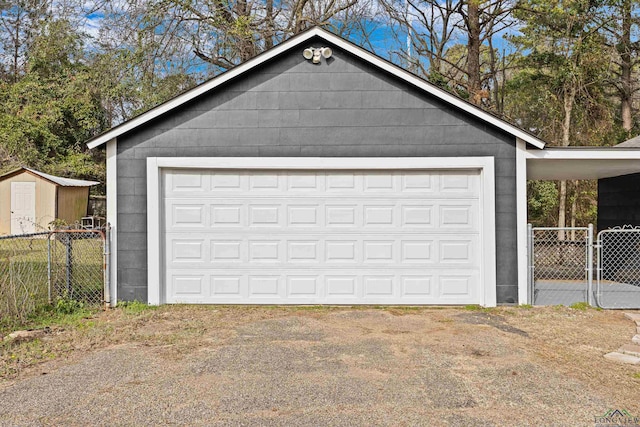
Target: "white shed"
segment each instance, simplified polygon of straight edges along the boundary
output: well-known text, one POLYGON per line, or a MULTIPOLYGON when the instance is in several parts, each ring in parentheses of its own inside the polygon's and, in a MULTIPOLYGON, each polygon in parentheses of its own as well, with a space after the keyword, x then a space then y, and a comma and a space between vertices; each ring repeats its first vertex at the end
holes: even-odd
POLYGON ((67 223, 72 223, 78 221, 87 214, 89 187, 100 183, 93 181, 89 181, 59 177, 24 167, 21 167, 0 177, 0 235, 32 233, 49 229, 49 224, 55 220, 61 220, 67 223))

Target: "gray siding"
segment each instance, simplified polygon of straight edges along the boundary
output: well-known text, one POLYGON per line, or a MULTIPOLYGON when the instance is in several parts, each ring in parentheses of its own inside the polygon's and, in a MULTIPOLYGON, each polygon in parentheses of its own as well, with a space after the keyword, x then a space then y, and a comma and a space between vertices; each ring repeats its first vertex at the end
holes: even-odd
POLYGON ((611 227, 627 225, 640 226, 640 174, 631 174, 617 177, 602 179, 598 180, 598 219, 597 226, 598 230, 603 230, 611 227))
POLYGON ((494 156, 496 161, 497 287, 498 303, 517 302, 515 159, 515 138, 437 100, 334 47, 334 57, 326 63, 315 65, 303 59, 300 48, 286 54, 235 81, 119 139, 118 144, 118 297, 124 300, 146 300, 146 156, 212 157, 257 156, 386 157, 423 156, 427 157, 494 156))

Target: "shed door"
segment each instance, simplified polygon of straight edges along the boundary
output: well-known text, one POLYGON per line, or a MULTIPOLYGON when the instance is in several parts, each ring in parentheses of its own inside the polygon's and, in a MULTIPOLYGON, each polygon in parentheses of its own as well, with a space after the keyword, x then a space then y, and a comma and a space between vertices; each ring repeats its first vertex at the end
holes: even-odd
POLYGON ((11 234, 17 234, 34 233, 36 229, 35 194, 35 182, 11 182, 11 234))
POLYGON ((325 304, 481 304, 481 225, 480 174, 478 170, 368 171, 269 171, 170 170, 163 172, 165 300, 170 303, 325 304))

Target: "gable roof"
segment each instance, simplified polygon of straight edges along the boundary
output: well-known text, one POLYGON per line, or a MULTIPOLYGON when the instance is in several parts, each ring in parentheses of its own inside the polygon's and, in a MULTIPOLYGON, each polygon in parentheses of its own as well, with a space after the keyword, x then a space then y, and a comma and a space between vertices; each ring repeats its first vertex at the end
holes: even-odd
POLYGON ((100 184, 99 182, 82 180, 60 177, 48 174, 32 169, 24 167, 20 167, 1 176, 0 177, 0 181, 11 177, 23 172, 26 172, 46 180, 56 185, 67 187, 88 187, 100 184))
POLYGON ((194 99, 237 77, 283 53, 301 45, 314 37, 318 37, 383 70, 445 102, 458 108, 540 149, 544 148, 545 142, 533 135, 430 83, 420 77, 350 42, 319 27, 314 27, 293 37, 249 60, 189 90, 180 95, 141 114, 87 141, 87 146, 93 149, 134 129, 194 99))

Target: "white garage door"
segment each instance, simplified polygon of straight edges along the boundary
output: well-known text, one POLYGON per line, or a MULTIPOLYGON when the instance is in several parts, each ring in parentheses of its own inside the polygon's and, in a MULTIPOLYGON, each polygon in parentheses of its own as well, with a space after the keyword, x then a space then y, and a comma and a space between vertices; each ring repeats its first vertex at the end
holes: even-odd
POLYGON ((357 171, 286 171, 190 170, 166 169, 163 174, 165 301, 171 303, 321 304, 481 304, 481 237, 480 174, 479 170, 357 171))

